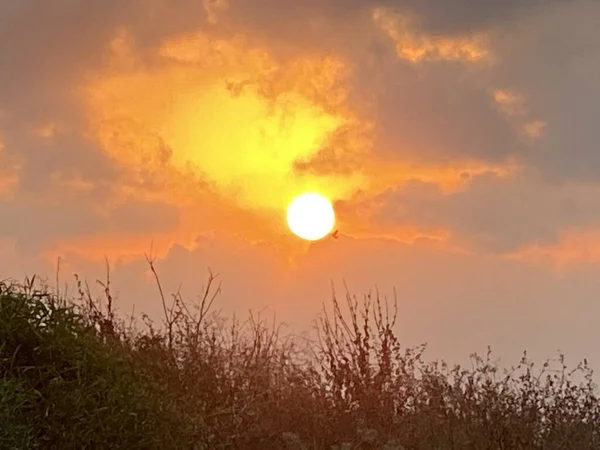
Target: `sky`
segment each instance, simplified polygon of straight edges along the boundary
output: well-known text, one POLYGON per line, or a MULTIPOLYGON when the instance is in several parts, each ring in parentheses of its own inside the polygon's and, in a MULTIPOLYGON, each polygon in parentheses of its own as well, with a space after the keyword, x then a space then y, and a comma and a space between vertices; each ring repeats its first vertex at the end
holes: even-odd
POLYGON ((101 2, 78 0, 0 0, 0 275, 19 279, 36 273, 55 285, 57 262, 60 257, 59 286, 73 285, 75 272, 92 283, 105 277, 106 261, 110 264, 112 288, 123 316, 134 310, 156 315, 162 307, 144 255, 151 250, 164 288, 192 300, 204 287, 209 269, 218 274, 223 289, 215 307, 243 317, 251 310, 299 331, 308 329, 333 293, 344 296, 344 281, 353 295, 375 292, 398 303, 397 334, 406 346, 428 343, 428 357, 463 363, 473 351, 484 353, 488 344, 505 365, 516 363, 525 349, 539 362, 563 352, 571 365, 587 356, 593 368, 600 368, 596 345, 600 338, 600 159, 597 119, 600 115, 600 3, 592 0, 444 0, 105 0, 101 2), (340 238, 308 243, 291 234, 285 222, 285 208, 296 195, 315 189, 332 199, 340 238))

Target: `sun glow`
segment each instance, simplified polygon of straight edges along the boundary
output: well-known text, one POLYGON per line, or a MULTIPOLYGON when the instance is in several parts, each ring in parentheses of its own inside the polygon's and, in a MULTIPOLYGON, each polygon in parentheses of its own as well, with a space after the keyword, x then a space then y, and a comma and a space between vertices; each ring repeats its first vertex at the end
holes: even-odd
POLYGON ((348 144, 337 142, 354 120, 345 102, 343 84, 345 69, 343 63, 332 57, 300 57, 293 61, 283 63, 270 56, 267 50, 253 47, 241 40, 222 41, 198 35, 194 38, 178 38, 164 44, 153 70, 145 70, 144 65, 123 62, 117 58, 107 70, 93 75, 82 91, 89 108, 90 132, 113 159, 128 167, 146 167, 154 163, 156 172, 164 173, 164 165, 182 173, 194 173, 223 198, 232 200, 242 208, 276 211, 298 189, 328 187, 328 193, 344 199, 353 193, 363 178, 359 173, 337 172, 320 173, 314 170, 296 171, 297 162, 315 161, 323 151, 335 143, 337 148, 348 144))
POLYGON ((292 232, 301 238, 306 240, 315 241, 321 239, 331 232, 335 223, 335 214, 330 201, 322 195, 315 193, 305 193, 295 198, 290 204, 287 211, 287 222, 292 232))
MULTIPOLYGON (((210 36, 178 36, 162 45, 151 68, 136 57, 134 40, 122 39, 103 70, 89 74, 79 92, 85 105, 89 136, 96 141, 110 159, 127 173, 125 185, 115 194, 120 197, 175 205, 181 210, 181 217, 171 235, 173 240, 192 242, 199 231, 218 229, 222 234, 242 236, 255 242, 290 231, 283 220, 272 220, 274 216, 282 217, 290 200, 304 192, 320 192, 339 200, 349 199, 367 181, 358 163, 370 148, 369 130, 355 114, 347 95, 347 76, 350 70, 343 61, 332 56, 304 55, 289 60, 274 57, 268 50, 245 39, 220 40, 210 36), (350 164, 343 164, 344 158, 352 160, 350 164)), ((309 240, 321 239, 328 231, 321 232, 301 229, 297 235, 309 240)), ((282 238, 286 245, 295 241, 282 238)))

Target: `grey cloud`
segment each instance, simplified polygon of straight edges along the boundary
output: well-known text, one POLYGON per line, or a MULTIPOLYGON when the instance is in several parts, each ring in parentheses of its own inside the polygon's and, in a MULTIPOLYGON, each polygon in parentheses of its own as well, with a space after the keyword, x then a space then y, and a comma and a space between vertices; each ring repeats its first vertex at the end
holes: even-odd
POLYGON ((29 254, 36 254, 43 250, 51 239, 97 233, 103 229, 105 222, 100 215, 86 208, 82 208, 80 204, 72 202, 64 202, 47 204, 22 198, 18 200, 0 202, 0 236, 9 238, 14 240, 19 250, 29 254))
POLYGON ((565 3, 559 8, 550 9, 539 16, 523 18, 496 36, 493 44, 502 62, 495 70, 494 77, 524 93, 530 110, 548 123, 543 137, 533 151, 526 153, 526 163, 539 168, 547 179, 559 182, 569 180, 600 181, 600 152, 598 148, 598 118, 600 114, 600 92, 597 75, 600 71, 600 48, 597 44, 600 12, 600 3, 586 0, 565 3))
MULTIPOLYGON (((20 164, 20 194, 34 194, 47 197, 58 193, 60 188, 52 181, 57 175, 85 179, 105 191, 96 195, 110 196, 110 186, 117 176, 116 169, 99 148, 83 136, 84 125, 79 103, 74 95, 74 89, 89 66, 97 65, 102 59, 105 46, 115 29, 128 15, 126 7, 119 7, 121 2, 110 0, 100 3, 62 0, 54 2, 27 0, 16 2, 0 0, 0 108, 4 113, 0 131, 8 155, 20 164), (36 128, 48 124, 56 124, 57 130, 52 138, 42 138, 35 133, 36 128)), ((63 188, 61 195, 69 195, 63 188)))
POLYGON ((376 200, 382 203, 379 219, 384 223, 391 224, 415 223, 425 227, 448 227, 459 239, 469 242, 484 251, 507 252, 513 251, 524 245, 555 242, 561 231, 571 228, 584 228, 600 224, 600 187, 573 184, 561 186, 546 183, 535 173, 526 173, 509 181, 489 175, 475 177, 465 190, 450 194, 443 194, 435 185, 417 182, 396 190, 391 190, 376 200))
POLYGON ((0 202, 0 237, 10 238, 15 241, 19 249, 29 254, 34 254, 41 251, 56 238, 65 238, 83 236, 92 236, 108 231, 146 233, 169 231, 178 224, 179 212, 175 206, 154 202, 148 203, 136 201, 131 201, 103 209, 90 207, 90 201, 84 202, 79 198, 50 203, 31 198, 23 197, 18 200, 0 202))
MULTIPOLYGON (((504 85, 501 80, 490 76, 492 69, 488 67, 449 61, 418 65, 399 60, 395 53, 394 44, 371 20, 370 11, 375 6, 385 6, 399 10, 411 9, 436 22, 441 18, 469 17, 474 28, 481 29, 488 25, 483 19, 508 18, 522 10, 517 2, 480 2, 473 6, 464 0, 454 0, 447 3, 387 0, 376 2, 330 0, 286 3, 269 0, 257 6, 251 2, 233 1, 230 10, 234 22, 243 24, 261 35, 273 38, 269 41, 276 47, 283 42, 301 49, 312 48, 319 50, 334 49, 350 61, 353 69, 350 97, 355 105, 369 105, 369 118, 372 111, 376 122, 375 151, 394 158, 403 157, 419 162, 439 164, 452 159, 467 159, 498 163, 521 156, 526 150, 515 125, 507 121, 494 105, 490 94, 493 89, 504 85), (483 22, 474 26, 480 17, 483 22)), ((434 37, 442 32, 429 30, 434 37)))
POLYGON ((284 39, 307 41, 312 31, 318 30, 323 38, 327 39, 330 33, 351 32, 359 20, 367 18, 373 8, 384 7, 401 12, 409 12, 417 15, 423 28, 428 31, 451 34, 484 29, 502 24, 520 15, 532 14, 551 4, 562 0, 532 0, 525 2, 517 0, 496 1, 492 0, 316 0, 295 1, 266 0, 259 3, 243 0, 230 0, 231 12, 239 23, 244 23, 262 33, 284 39), (321 27, 316 26, 319 22, 327 24, 321 27))
POLYGON ((0 135, 4 148, 0 163, 4 166, 19 167, 19 190, 14 201, 5 200, 0 203, 0 236, 12 239, 23 253, 32 254, 43 250, 53 239, 96 234, 112 230, 146 232, 160 232, 174 227, 180 217, 174 207, 162 204, 128 203, 111 208, 107 206, 114 197, 115 189, 124 181, 130 184, 141 177, 127 177, 128 172, 137 168, 118 167, 99 146, 85 135, 86 125, 77 89, 89 73, 103 68, 109 41, 123 28, 132 34, 141 57, 149 56, 165 36, 205 26, 206 18, 202 2, 190 0, 140 0, 91 2, 84 0, 60 0, 49 2, 42 0, 0 0, 0 135), (48 123, 56 126, 53 136, 40 137, 35 130, 48 123), (63 183, 80 180, 90 184, 81 190, 63 183))
POLYGON ((529 15, 542 9, 560 0, 530 0, 525 2, 518 0, 505 0, 501 1, 489 0, 384 0, 382 3, 390 7, 414 12, 421 18, 422 26, 432 31, 451 34, 484 29, 500 25, 509 21, 520 15, 529 15))
MULTIPOLYGON (((118 171, 102 150, 76 133, 64 133, 59 132, 52 138, 41 138, 25 130, 16 131, 16 127, 6 135, 5 143, 7 152, 16 160, 20 161, 19 182, 21 192, 25 194, 35 193, 40 194, 50 194, 56 187, 53 181, 53 176, 59 174, 68 178, 80 178, 93 183, 93 190, 102 190, 104 196, 110 196, 112 189, 110 183, 118 177, 118 171)), ((100 196, 100 192, 95 193, 100 196)))
POLYGON ((489 92, 484 83, 474 82, 465 75, 465 70, 453 64, 438 64, 434 66, 417 68, 401 63, 386 72, 380 88, 373 89, 374 106, 377 116, 378 137, 377 148, 387 153, 392 153, 397 156, 408 157, 413 161, 438 163, 448 160, 465 159, 501 162, 524 151, 516 128, 506 120, 493 105, 489 92))
POLYGON ((142 54, 157 44, 166 35, 204 25, 206 20, 202 3, 189 0, 166 1, 162 0, 140 0, 91 2, 83 0, 59 0, 51 2, 40 0, 0 0, 0 137, 5 147, 2 164, 18 162, 20 169, 20 193, 49 197, 58 195, 68 197, 73 193, 55 183, 56 177, 81 179, 92 184, 92 192, 87 192, 85 201, 111 197, 113 188, 129 168, 118 168, 98 145, 85 136, 85 117, 76 90, 90 71, 101 69, 104 62, 109 41, 122 26, 132 33, 142 54), (43 138, 35 134, 36 128, 48 124, 57 125, 53 137, 43 138))
MULTIPOLYGON (((72 81, 89 64, 100 59, 106 43, 120 21, 119 17, 124 11, 117 6, 122 3, 112 0, 100 3, 77 1, 64 1, 48 2, 29 0, 22 0, 7 13, 0 15, 0 97, 0 104, 13 115, 22 119, 45 120, 48 113, 55 114, 58 107, 63 111, 70 105, 72 81)), ((3 0, 0 4, 5 8, 11 0, 3 0)))
POLYGON ((144 50, 155 45, 164 37, 175 32, 184 32, 207 24, 202 2, 187 0, 166 1, 162 0, 108 0, 100 2, 91 2, 84 0, 60 0, 49 2, 42 0, 0 0, 0 106, 21 119, 44 120, 49 114, 54 118, 59 111, 66 112, 69 107, 73 107, 71 88, 87 71, 102 65, 109 41, 121 27, 132 32, 140 49, 144 50))
POLYGON ((118 205, 111 210, 109 219, 111 226, 119 231, 143 233, 148 232, 158 232, 172 230, 178 223, 180 214, 177 207, 169 204, 156 202, 129 202, 127 203, 118 205))

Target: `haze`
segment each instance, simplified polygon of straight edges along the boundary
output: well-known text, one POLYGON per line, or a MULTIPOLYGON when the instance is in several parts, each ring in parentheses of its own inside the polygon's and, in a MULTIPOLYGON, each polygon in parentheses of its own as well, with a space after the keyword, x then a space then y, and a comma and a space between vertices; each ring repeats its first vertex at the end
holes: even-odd
POLYGON ((242 316, 252 309, 306 331, 331 294, 331 281, 341 294, 344 280, 357 296, 376 288, 390 299, 395 287, 399 306, 398 334, 407 346, 428 342, 428 356, 461 363, 473 351, 484 352, 488 343, 506 364, 516 362, 525 348, 537 360, 555 356, 560 348, 571 364, 587 356, 593 368, 600 366, 597 354, 600 281, 600 161, 597 120, 600 115, 600 3, 596 1, 340 0, 299 1, 263 0, 126 0, 84 1, 0 0, 0 274, 21 279, 36 272, 54 284, 57 257, 61 257, 60 285, 73 284, 74 272, 92 282, 105 276, 105 256, 110 263, 119 310, 126 315, 134 308, 160 317, 159 297, 144 257, 152 244, 164 289, 192 298, 202 290, 209 266, 224 284, 218 307, 242 316), (307 190, 320 190, 335 202, 340 238, 311 243, 296 238, 285 225, 285 208, 290 199, 307 190))

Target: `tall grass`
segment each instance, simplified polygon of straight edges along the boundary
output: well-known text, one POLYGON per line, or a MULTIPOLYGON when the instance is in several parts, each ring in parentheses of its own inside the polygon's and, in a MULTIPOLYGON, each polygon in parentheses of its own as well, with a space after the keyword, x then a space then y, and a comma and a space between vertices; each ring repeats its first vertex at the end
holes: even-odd
POLYGON ((472 367, 451 366, 442 361, 425 361, 425 347, 404 348, 393 333, 397 307, 373 295, 359 300, 347 293, 342 300, 334 296, 329 308, 324 304, 315 343, 283 335, 282 328, 251 315, 243 322, 222 317, 212 309, 220 288, 212 273, 198 301, 190 304, 177 292, 167 300, 151 259, 147 260, 156 277, 165 320, 158 326, 141 314, 141 324, 126 323, 114 313, 109 277, 100 285, 104 292, 101 299, 93 297, 87 284, 76 278, 77 294, 73 300, 58 296, 36 281, 0 283, 0 449, 54 448, 59 449, 385 449, 512 449, 600 449, 600 403, 586 361, 569 371, 562 356, 538 367, 525 356, 514 368, 502 370, 492 363, 490 350, 486 356, 471 355, 472 367), (574 382, 575 373, 583 382, 574 382))

